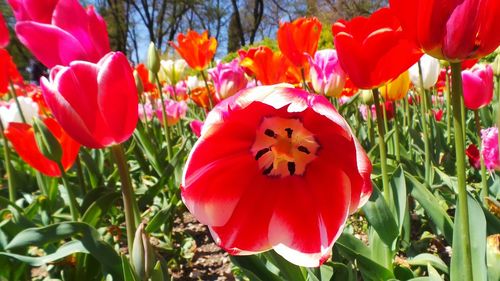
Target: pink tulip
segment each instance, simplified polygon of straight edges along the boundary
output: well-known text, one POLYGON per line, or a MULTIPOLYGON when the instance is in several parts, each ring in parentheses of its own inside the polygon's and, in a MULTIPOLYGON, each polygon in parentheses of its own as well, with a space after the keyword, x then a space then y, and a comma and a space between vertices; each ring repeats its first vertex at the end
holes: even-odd
POLYGON ((188 87, 186 81, 182 80, 182 81, 177 82, 175 86, 175 92, 173 87, 174 86, 165 84, 163 88, 163 92, 171 97, 172 99, 180 101, 181 100, 187 100, 188 98, 188 87))
POLYGON ((74 61, 68 66, 58 66, 52 69, 50 75, 50 81, 45 78, 41 80, 43 95, 48 106, 57 120, 68 134, 83 145, 93 148, 101 148, 121 143, 127 140, 135 129, 138 118, 138 96, 133 75, 133 71, 125 55, 119 52, 111 52, 105 56, 96 64, 83 61, 74 61))
MULTIPOLYGON (((188 107, 185 101, 183 101, 177 102, 173 100, 169 99, 165 100, 165 111, 167 119, 167 122, 168 126, 172 126, 176 124, 180 119, 181 118, 185 117, 188 107)), ((161 123, 163 120, 163 115, 162 111, 161 102, 159 99, 156 108, 156 115, 158 119, 161 123)))
POLYGON ((204 124, 205 123, 199 120, 194 120, 189 124, 192 131, 197 137, 200 137, 201 135, 201 131, 203 127, 204 124))
POLYGON ((49 0, 45 1, 35 0, 8 0, 18 21, 15 28, 20 41, 45 65, 50 68, 56 65, 68 65, 75 60, 81 60, 96 63, 110 51, 110 44, 104 19, 96 13, 92 5, 84 9, 77 0, 49 0))
POLYGON ((214 83, 219 100, 227 98, 233 95, 242 89, 246 88, 248 81, 246 77, 243 68, 239 65, 239 61, 235 60, 229 63, 220 63, 214 68, 209 70, 209 73, 214 83))
POLYGON ((310 58, 310 76, 313 88, 317 93, 334 97, 340 97, 346 81, 346 75, 339 63, 337 53, 335 50, 328 49, 326 50, 317 51, 314 56, 314 59, 310 58))
POLYGON ((493 97, 493 71, 490 65, 486 65, 485 67, 479 67, 472 70, 466 70, 462 71, 462 72, 464 103, 467 108, 472 110, 476 110, 485 106, 489 104, 493 97))
POLYGON ((498 136, 498 128, 494 127, 489 128, 481 130, 481 137, 482 141, 481 148, 481 153, 484 159, 485 165, 488 170, 494 170, 500 167, 499 149, 498 136))
POLYGON ((0 14, 0 48, 6 48, 9 43, 10 39, 9 36, 9 32, 4 18, 1 12, 0 14))

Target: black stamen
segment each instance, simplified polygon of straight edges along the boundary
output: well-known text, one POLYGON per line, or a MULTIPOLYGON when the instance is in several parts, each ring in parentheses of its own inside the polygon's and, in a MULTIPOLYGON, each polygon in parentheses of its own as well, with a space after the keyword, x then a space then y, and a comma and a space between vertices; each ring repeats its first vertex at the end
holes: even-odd
POLYGON ((270 174, 273 169, 273 165, 272 163, 269 167, 263 170, 263 175, 267 175, 270 174))
POLYGON ((301 152, 305 153, 306 154, 310 154, 310 151, 304 146, 299 146, 297 149, 301 152))
POLYGON ((290 138, 292 137, 293 130, 290 128, 286 128, 285 130, 287 133, 287 137, 290 138))
POLYGON ((266 135, 270 137, 275 138, 276 136, 275 132, 274 131, 270 129, 266 129, 264 133, 266 135))
POLYGON ((260 150, 256 153, 255 157, 255 161, 256 160, 260 159, 263 155, 270 151, 270 148, 265 148, 260 150))
POLYGON ((295 170, 296 166, 294 162, 288 162, 287 164, 289 173, 291 174, 289 175, 293 175, 295 174, 295 170))

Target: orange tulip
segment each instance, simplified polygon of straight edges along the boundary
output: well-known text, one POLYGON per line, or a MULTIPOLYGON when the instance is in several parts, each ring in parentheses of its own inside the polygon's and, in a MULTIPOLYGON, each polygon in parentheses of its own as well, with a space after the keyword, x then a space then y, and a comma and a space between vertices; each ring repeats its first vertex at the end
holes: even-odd
POLYGON ((189 30, 186 35, 180 33, 177 38, 178 45, 175 45, 174 42, 170 42, 171 46, 175 48, 180 55, 188 64, 192 68, 200 71, 206 68, 212 59, 215 53, 217 46, 217 40, 213 37, 208 38, 208 31, 204 31, 201 35, 195 31, 189 30))
POLYGON ((290 23, 290 22, 281 23, 277 33, 278 44, 281 51, 295 66, 300 68, 305 67, 308 62, 308 58, 307 54, 313 57, 317 49, 322 27, 321 23, 317 18, 313 17, 314 18, 300 18, 290 23))
MULTIPOLYGON (((36 142, 34 130, 32 126, 28 124, 11 122, 5 132, 5 136, 12 143, 13 147, 22 159, 31 166, 47 176, 56 177, 60 176, 61 172, 56 162, 50 160, 41 153, 36 142)), ((61 162, 65 170, 68 170, 74 163, 81 145, 71 138, 60 126, 55 119, 48 118, 43 121, 50 131, 61 145, 63 153, 61 162)))
POLYGON ((246 73, 252 75, 264 85, 270 85, 285 82, 294 84, 299 82, 301 78, 299 70, 293 66, 289 60, 279 51, 274 52, 269 48, 265 46, 260 46, 256 48, 252 48, 245 52, 240 50, 240 56, 241 60, 240 65, 244 68, 246 73))
POLYGON ((138 73, 143 85, 145 93, 146 92, 153 92, 157 89, 156 88, 155 84, 151 83, 149 79, 149 71, 143 63, 140 64, 139 64, 135 67, 135 71, 138 73))
POLYGON ((212 84, 209 84, 208 87, 211 93, 207 93, 207 88, 204 86, 198 87, 191 90, 190 97, 198 106, 203 108, 207 110, 210 108, 210 103, 209 94, 213 101, 217 103, 218 102, 217 98, 215 94, 215 89, 212 84))

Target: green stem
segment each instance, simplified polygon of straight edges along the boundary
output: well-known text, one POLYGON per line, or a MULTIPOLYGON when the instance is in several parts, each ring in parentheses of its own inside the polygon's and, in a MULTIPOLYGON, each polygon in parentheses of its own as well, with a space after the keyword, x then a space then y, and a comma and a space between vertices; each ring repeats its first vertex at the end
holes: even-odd
MULTIPOLYGON (((483 155, 480 153, 481 175, 481 197, 482 197, 484 201, 488 196, 489 191, 488 193, 487 177, 486 168, 483 155)), ((480 121, 479 114, 478 110, 474 110, 474 116, 477 133, 479 147, 479 151, 482 151, 481 134, 481 126, 480 121)))
POLYGON ((396 159, 399 164, 401 162, 400 151, 400 146, 399 129, 398 120, 397 107, 398 109, 396 102, 393 102, 394 112, 395 110, 394 122, 394 126, 395 130, 394 135, 395 147, 396 159))
POLYGON ((420 84, 419 87, 420 97, 420 101, 422 117, 422 125, 423 131, 424 149, 425 153, 424 160, 425 176, 424 176, 426 184, 430 184, 431 159, 429 137, 428 120, 427 99, 426 92, 424 88, 422 71, 420 61, 418 63, 420 84))
POLYGON ((169 129, 166 111, 165 104, 165 100, 162 93, 162 89, 160 81, 157 73, 156 72, 155 77, 159 93, 161 103, 162 117, 162 123, 165 131, 165 135, 167 147, 167 156, 169 160, 170 160, 173 154, 172 149, 169 129))
MULTIPOLYGON (((306 78, 305 75, 305 70, 303 66, 301 69, 301 73, 303 88, 305 91, 312 92, 309 88, 307 84, 306 78)), ((338 108, 337 106, 336 108, 338 108)))
POLYGON ((467 195, 465 173, 465 149, 464 142, 462 110, 463 93, 461 71, 461 64, 459 63, 451 63, 452 77, 452 94, 453 114, 455 135, 456 167, 458 190, 458 209, 461 210, 461 221, 460 223, 461 229, 455 229, 455 231, 459 231, 458 239, 460 239, 463 246, 463 256, 462 258, 464 263, 462 268, 463 274, 463 280, 473 280, 471 256, 469 221, 469 215, 467 199, 467 195))
POLYGON ((135 220, 138 215, 134 210, 138 210, 134 207, 135 204, 134 193, 130 177, 127 163, 124 150, 122 145, 119 144, 111 147, 111 151, 117 165, 120 177, 121 183, 121 189, 123 200, 125 216, 126 230, 127 235, 128 251, 130 255, 132 253, 132 249, 134 237, 138 221, 135 220))
POLYGON ((214 102, 213 102, 208 83, 208 81, 204 72, 205 71, 200 71, 202 78, 204 82, 206 88, 209 101, 209 106, 210 106, 209 110, 211 110, 213 108, 214 104, 214 102))
POLYGON ((14 182, 13 182, 11 166, 10 153, 8 145, 8 141, 6 137, 5 136, 3 124, 1 118, 0 119, 0 128, 2 137, 4 142, 3 147, 4 157, 5 161, 5 165, 7 176, 8 187, 9 195, 9 199, 13 204, 16 200, 16 188, 14 182))
POLYGON ((367 117, 368 135, 369 141, 371 146, 375 145, 374 144, 374 132, 372 116, 371 111, 371 105, 367 105, 368 109, 367 110, 367 117))
POLYGON ((445 76, 446 78, 445 90, 446 106, 446 114, 447 134, 447 143, 449 147, 451 144, 451 120, 452 116, 451 107, 450 86, 450 79, 448 74, 447 72, 445 76))
POLYGON ((78 153, 76 160, 77 175, 82 193, 83 194, 87 193, 89 190, 88 191, 87 186, 85 183, 84 175, 80 157, 78 153))
POLYGON ((382 110, 380 104, 379 92, 377 88, 372 89, 376 109, 378 133, 378 141, 380 153, 381 170, 382 174, 383 187, 383 191, 384 197, 388 203, 392 202, 389 187, 389 178, 387 166, 387 158, 385 138, 385 134, 383 116, 382 110))
POLYGON ((21 119, 23 122, 24 123, 28 123, 25 121, 27 121, 25 117, 21 107, 17 96, 15 92, 15 88, 13 83, 11 79, 9 79, 9 83, 11 88, 11 93, 12 97, 15 101, 16 105, 18 108, 21 119))
POLYGON ((58 166, 61 172, 61 179, 68 195, 69 200, 69 204, 71 216, 73 221, 78 221, 80 216, 78 208, 78 204, 75 196, 72 189, 71 188, 67 179, 67 175, 61 163, 58 163, 58 166))

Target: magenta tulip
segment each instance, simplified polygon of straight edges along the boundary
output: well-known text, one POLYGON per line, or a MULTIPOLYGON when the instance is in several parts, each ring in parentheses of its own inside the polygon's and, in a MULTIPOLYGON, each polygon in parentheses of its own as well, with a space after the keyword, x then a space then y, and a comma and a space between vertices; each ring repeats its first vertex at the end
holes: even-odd
POLYGON ((50 75, 50 81, 45 78, 41 80, 43 95, 54 116, 68 134, 83 145, 92 148, 101 148, 121 143, 127 140, 134 131, 138 118, 138 97, 132 69, 125 55, 119 52, 111 52, 104 57, 96 64, 83 61, 73 61, 68 67, 58 66, 52 69, 50 75))
POLYGON ((479 109, 489 104, 493 97, 493 71, 490 65, 485 66, 476 68, 471 70, 466 70, 462 71, 464 102, 465 105, 468 109, 475 110, 479 109))
POLYGON ((214 68, 209 70, 209 74, 213 81, 215 86, 218 98, 220 100, 227 98, 233 95, 242 89, 246 88, 248 81, 246 77, 243 69, 237 60, 233 60, 232 62, 228 63, 220 63, 214 68))
POLYGON ((59 65, 68 65, 75 60, 81 60, 96 63, 110 51, 110 44, 104 19, 96 13, 93 6, 83 8, 77 0, 8 0, 18 21, 15 27, 16 33, 20 40, 34 55, 40 61, 49 68, 59 65))
POLYGON ((339 62, 336 50, 327 49, 325 50, 317 51, 314 56, 314 58, 309 58, 311 67, 310 70, 310 76, 313 88, 317 93, 338 98, 341 96, 347 77, 339 62))

